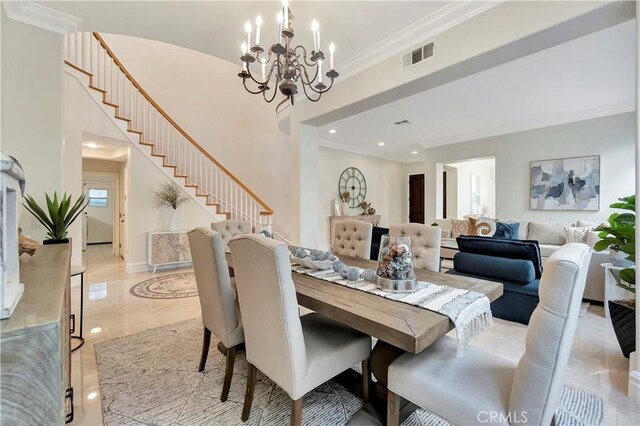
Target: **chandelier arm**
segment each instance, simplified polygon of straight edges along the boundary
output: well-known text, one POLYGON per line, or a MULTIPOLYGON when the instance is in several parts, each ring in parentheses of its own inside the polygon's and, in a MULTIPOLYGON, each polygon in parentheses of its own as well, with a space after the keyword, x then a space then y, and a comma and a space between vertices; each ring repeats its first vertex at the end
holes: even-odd
MULTIPOLYGON (((315 73, 313 79, 309 80, 309 76, 307 70, 305 66, 301 64, 301 65, 298 66, 303 70, 306 77, 307 82, 305 84, 304 79, 301 78, 301 82, 303 83, 303 87, 306 84, 310 86, 315 82, 318 77, 319 69, 319 68, 316 64, 315 73)), ((302 73, 301 76, 302 78, 302 73)))
MULTIPOLYGON (((323 92, 318 92, 312 89, 314 91, 312 92, 318 93, 318 97, 315 99, 312 98, 307 91, 306 87, 303 83, 303 91, 308 100, 309 100, 312 102, 317 102, 319 101, 321 97, 323 92)), ((309 87, 311 87, 310 85, 309 87)))
POLYGON ((267 88, 265 88, 262 92, 264 100, 268 103, 271 103, 275 98, 278 92, 276 89, 277 89, 277 85, 275 89, 274 87, 273 96, 272 95, 271 99, 268 99, 266 95, 267 88))
MULTIPOLYGON (((314 93, 321 94, 328 92, 332 87, 334 82, 334 79, 331 79, 331 81, 328 87, 326 87, 326 89, 320 91, 315 89, 312 85, 308 85, 308 86, 312 92, 313 91, 314 93)), ((304 83, 303 85, 303 89, 305 87, 304 83)))
POLYGON ((258 91, 254 91, 250 90, 246 83, 246 78, 243 78, 243 83, 244 87, 249 93, 254 94, 259 94, 265 90, 263 89, 258 91))
MULTIPOLYGON (((302 50, 303 58, 304 63, 308 66, 314 66, 314 63, 309 63, 307 59, 307 52, 305 47, 301 45, 297 45, 293 50, 295 54, 299 48, 302 50)), ((299 56, 301 55, 297 54, 298 57, 301 57, 299 56)))
MULTIPOLYGON (((255 79, 250 69, 250 64, 247 64, 247 72, 249 76, 254 82, 260 86, 262 86, 266 85, 266 82, 261 82, 255 79)), ((259 93, 258 91, 257 93, 259 93)))

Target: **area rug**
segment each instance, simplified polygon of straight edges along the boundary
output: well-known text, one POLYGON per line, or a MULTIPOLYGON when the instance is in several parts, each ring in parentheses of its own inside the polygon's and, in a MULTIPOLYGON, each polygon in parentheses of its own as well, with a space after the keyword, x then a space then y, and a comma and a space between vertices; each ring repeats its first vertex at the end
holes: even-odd
POLYGON ((194 272, 185 272, 155 277, 141 282, 133 286, 130 290, 130 294, 139 297, 157 299, 175 299, 180 298, 193 297, 198 295, 194 272))
MULTIPOLYGON (((288 395, 262 374, 258 373, 253 407, 249 421, 243 424, 240 418, 246 382, 246 362, 243 352, 237 355, 232 383, 227 403, 219 402, 225 366, 224 358, 216 348, 217 342, 213 336, 206 368, 202 374, 197 372, 201 347, 202 327, 200 319, 192 319, 96 344, 95 349, 104 425, 244 425, 277 426, 289 423, 290 401, 288 395)), ((344 425, 362 406, 362 401, 337 383, 329 381, 306 395, 304 399, 303 421, 304 425, 331 426, 344 425)), ((565 386, 557 415, 559 425, 572 426, 600 425, 603 414, 603 400, 597 396, 565 386)), ((450 423, 425 410, 417 410, 404 422, 404 426, 444 426, 450 423)))

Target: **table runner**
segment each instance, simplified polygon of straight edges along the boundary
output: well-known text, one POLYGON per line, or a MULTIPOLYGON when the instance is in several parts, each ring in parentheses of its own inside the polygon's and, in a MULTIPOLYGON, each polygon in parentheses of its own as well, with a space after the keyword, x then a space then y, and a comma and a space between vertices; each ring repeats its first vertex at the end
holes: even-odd
MULTIPOLYGON (((456 327, 457 345, 457 357, 462 357, 464 353, 464 348, 470 340, 480 334, 484 329, 493 325, 493 320, 490 308, 490 301, 486 296, 478 292, 420 281, 418 283, 418 290, 411 293, 390 293, 378 289, 374 283, 366 281, 361 278, 355 281, 348 280, 332 270, 319 270, 311 269, 298 265, 292 264, 292 271, 311 276, 315 278, 352 288, 392 300, 402 302, 448 316, 456 327)), ((360 268, 355 268, 359 274, 364 270, 360 268)))

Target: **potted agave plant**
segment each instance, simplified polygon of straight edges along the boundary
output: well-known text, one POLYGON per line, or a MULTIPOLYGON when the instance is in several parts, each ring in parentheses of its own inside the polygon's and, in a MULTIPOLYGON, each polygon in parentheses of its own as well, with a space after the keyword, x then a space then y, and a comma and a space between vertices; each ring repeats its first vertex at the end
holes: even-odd
POLYGON ((47 230, 47 238, 42 243, 46 245, 51 244, 59 244, 69 242, 67 229, 87 206, 86 197, 83 193, 72 205, 72 196, 64 194, 60 200, 58 199, 57 192, 54 192, 53 200, 48 194, 45 194, 46 204, 46 211, 38 205, 34 198, 30 196, 26 196, 24 206, 47 230))
MULTIPOLYGON (((611 208, 626 210, 632 212, 614 213, 608 219, 609 226, 603 226, 596 229, 601 231, 599 235, 601 239, 593 248, 597 251, 602 251, 608 249, 617 251, 611 259, 613 264, 625 268, 620 271, 620 280, 618 286, 635 295, 636 288, 635 269, 635 196, 629 196, 619 199, 620 202, 611 204, 611 208), (616 259, 616 264, 612 261, 616 259)), ((624 356, 628 358, 630 353, 634 351, 636 346, 635 298, 608 301, 611 319, 614 330, 624 356)))

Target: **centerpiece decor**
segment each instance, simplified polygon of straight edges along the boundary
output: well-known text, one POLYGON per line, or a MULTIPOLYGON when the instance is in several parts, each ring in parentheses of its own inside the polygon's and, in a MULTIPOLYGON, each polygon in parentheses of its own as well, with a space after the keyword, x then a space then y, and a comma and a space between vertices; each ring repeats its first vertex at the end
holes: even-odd
POLYGON ((189 199, 188 195, 184 193, 180 187, 173 182, 165 182, 160 185, 160 189, 157 191, 153 191, 154 195, 154 201, 157 208, 170 208, 171 214, 169 227, 172 232, 178 229, 178 221, 179 220, 177 210, 180 205, 188 201, 189 199))
POLYGON ((45 194, 46 206, 47 210, 42 209, 32 196, 26 196, 24 206, 47 230, 48 239, 43 240, 44 245, 65 243, 69 242, 67 231, 69 227, 88 205, 88 201, 83 193, 72 206, 72 196, 65 193, 59 201, 56 191, 52 200, 48 194, 45 194))
POLYGON ((413 255, 411 247, 411 238, 408 236, 400 236, 382 235, 378 261, 378 267, 376 273, 376 286, 382 290, 395 293, 408 293, 416 291, 418 287, 417 280, 414 270, 413 259, 413 255))
POLYGON ((323 80, 323 69, 325 55, 321 49, 319 25, 314 19, 311 26, 313 34, 313 50, 308 54, 306 47, 299 45, 294 47, 293 38, 295 34, 291 24, 294 18, 289 8, 289 0, 282 0, 282 8, 277 16, 278 29, 275 43, 266 49, 261 46, 261 37, 262 17, 258 16, 255 20, 255 42, 252 44, 252 25, 250 20, 245 23, 246 42, 241 45, 242 57, 242 71, 237 75, 242 79, 244 88, 251 94, 261 94, 266 102, 270 103, 275 99, 278 90, 272 90, 271 84, 278 89, 285 97, 278 105, 276 109, 289 100, 293 106, 295 96, 298 92, 299 82, 306 97, 313 102, 317 102, 323 94, 330 90, 339 74, 334 68, 334 58, 335 46, 332 42, 329 46, 329 68, 324 76, 330 80, 328 87, 323 80), (250 69, 254 61, 261 65, 259 75, 250 69), (256 88, 250 88, 247 82, 256 84, 256 88), (269 89, 273 91, 268 94, 269 89))
MULTIPOLYGON (((594 251, 602 251, 609 249, 611 254, 610 258, 613 265, 625 268, 620 271, 620 279, 618 286, 629 292, 632 296, 636 293, 635 246, 635 195, 622 198, 617 202, 610 205, 611 208, 626 210, 631 212, 617 213, 611 214, 608 219, 608 226, 601 226, 596 229, 602 232, 598 236, 602 239, 594 245, 594 251)), ((608 301, 611 320, 618 341, 625 358, 629 356, 636 348, 635 298, 608 301)))

